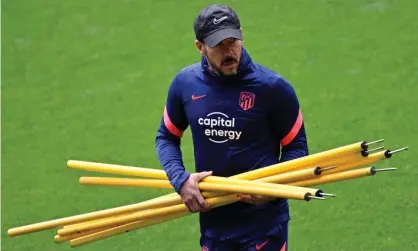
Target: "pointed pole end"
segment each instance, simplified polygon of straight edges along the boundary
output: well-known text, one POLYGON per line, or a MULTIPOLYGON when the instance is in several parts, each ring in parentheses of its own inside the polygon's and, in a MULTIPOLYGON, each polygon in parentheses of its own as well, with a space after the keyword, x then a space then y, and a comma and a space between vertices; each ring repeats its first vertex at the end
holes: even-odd
POLYGON ((389 151, 388 150, 387 155, 392 156, 393 154, 408 150, 410 148, 406 147, 403 147, 405 148, 396 149, 398 150, 389 151))
POLYGON ((379 143, 384 142, 384 139, 381 139, 377 140, 365 143, 364 145, 366 146, 370 146, 370 145, 379 143))
POLYGON ((377 147, 366 151, 368 153, 378 151, 384 149, 384 146, 379 146, 381 147, 377 147))
POLYGON ((335 194, 323 193, 319 193, 320 196, 336 197, 336 195, 335 194))
POLYGON ((320 168, 321 173, 322 172, 337 168, 338 166, 335 165, 335 166, 326 167, 322 168, 320 168))
POLYGON ((380 172, 391 171, 395 171, 398 169, 396 168, 382 168, 378 169, 375 169, 374 172, 380 172))
POLYGON ((309 195, 308 194, 307 198, 312 199, 320 200, 324 200, 327 198, 320 197, 309 195))

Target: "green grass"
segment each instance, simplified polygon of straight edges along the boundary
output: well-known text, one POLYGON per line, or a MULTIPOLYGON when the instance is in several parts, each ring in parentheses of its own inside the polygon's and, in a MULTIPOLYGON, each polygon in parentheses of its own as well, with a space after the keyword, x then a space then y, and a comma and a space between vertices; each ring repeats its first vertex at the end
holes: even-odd
MULTIPOLYGON (((72 250, 67 244, 55 244, 52 239, 55 233, 51 230, 13 238, 6 236, 7 229, 27 224, 146 200, 168 192, 163 190, 91 187, 80 186, 77 178, 85 172, 66 169, 65 164, 68 158, 160 168, 154 149, 154 138, 161 116, 169 83, 179 69, 200 59, 194 45, 192 22, 197 12, 211 1, 103 1, 2 0, 2 7, 2 215, 2 251, 40 250, 45 251, 72 250)), ((408 145, 411 150, 377 166, 396 166, 399 172, 382 174, 371 178, 321 186, 324 190, 337 194, 339 198, 309 203, 291 201, 290 250, 413 250, 418 248, 415 225, 418 220, 418 198, 415 192, 418 172, 414 160, 418 147, 416 137, 418 120, 415 116, 418 72, 418 23, 416 19, 417 2, 412 0, 350 1, 277 1, 269 0, 262 3, 254 1, 225 1, 237 10, 242 20, 246 47, 255 61, 280 72, 295 86, 303 109, 311 153, 317 152, 362 140, 385 138, 385 147, 393 149, 408 145)), ((193 215, 84 246, 78 250, 199 250, 197 216, 193 215)), ((185 162, 189 170, 194 170, 190 132, 186 132, 183 146, 185 162)))

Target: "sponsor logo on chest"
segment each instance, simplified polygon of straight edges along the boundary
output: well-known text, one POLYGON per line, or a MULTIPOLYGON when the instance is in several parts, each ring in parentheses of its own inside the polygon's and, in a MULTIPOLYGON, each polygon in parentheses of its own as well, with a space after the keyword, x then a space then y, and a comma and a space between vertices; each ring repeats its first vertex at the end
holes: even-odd
POLYGON ((212 112, 203 117, 198 118, 198 125, 205 127, 204 131, 205 135, 209 138, 209 140, 215 143, 224 143, 230 140, 239 140, 243 132, 236 129, 236 119, 228 116, 224 113, 218 112, 212 112))

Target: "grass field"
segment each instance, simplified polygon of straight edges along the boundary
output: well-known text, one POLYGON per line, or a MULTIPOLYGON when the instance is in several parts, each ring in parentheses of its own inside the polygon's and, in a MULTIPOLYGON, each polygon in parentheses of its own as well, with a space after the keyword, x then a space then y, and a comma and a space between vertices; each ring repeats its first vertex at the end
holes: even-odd
MULTIPOLYGON (((198 11, 211 1, 104 1, 2 0, 2 140, 1 185, 2 251, 51 251, 72 250, 67 244, 54 244, 54 230, 13 238, 7 236, 7 229, 27 224, 146 200, 168 192, 163 190, 120 188, 84 187, 78 184, 78 177, 86 173, 65 168, 66 160, 74 159, 160 168, 154 149, 154 137, 161 117, 169 83, 179 69, 200 59, 194 45, 192 22, 198 11)), ((385 139, 385 147, 392 149, 407 146, 411 149, 386 162, 378 163, 378 167, 399 167, 396 173, 387 173, 371 178, 321 186, 329 192, 336 193, 339 198, 307 203, 291 200, 290 250, 418 250, 417 225, 418 220, 417 168, 414 157, 418 154, 416 110, 418 87, 418 24, 416 17, 418 2, 413 0, 281 1, 266 0, 261 3, 254 1, 225 1, 237 10, 243 25, 246 47, 254 60, 281 73, 294 85, 302 105, 311 153, 317 152, 363 140, 385 139)), ((138 250, 199 250, 197 214, 78 248, 91 251, 138 250)), ((193 151, 189 130, 183 142, 184 157, 188 170, 193 170, 193 151)))

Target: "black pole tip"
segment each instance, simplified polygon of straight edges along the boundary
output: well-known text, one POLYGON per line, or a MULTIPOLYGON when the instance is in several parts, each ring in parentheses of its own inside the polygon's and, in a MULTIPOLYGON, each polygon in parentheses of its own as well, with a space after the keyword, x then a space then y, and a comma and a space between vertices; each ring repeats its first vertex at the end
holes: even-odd
POLYGON ((322 196, 323 190, 318 189, 318 190, 315 194, 316 197, 324 197, 322 196))
POLYGON ((367 141, 362 141, 361 146, 361 147, 363 150, 367 150, 368 149, 368 145, 367 141))
POLYGON ((369 152, 367 150, 363 150, 362 149, 361 154, 363 157, 368 157, 369 156, 369 152))
POLYGON ((370 173, 371 175, 375 175, 376 173, 376 168, 375 167, 371 167, 370 169, 370 173))

